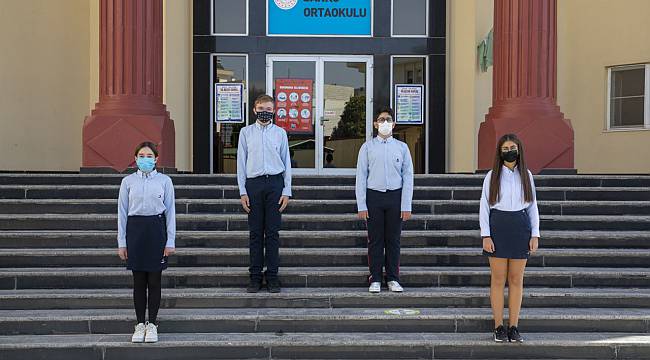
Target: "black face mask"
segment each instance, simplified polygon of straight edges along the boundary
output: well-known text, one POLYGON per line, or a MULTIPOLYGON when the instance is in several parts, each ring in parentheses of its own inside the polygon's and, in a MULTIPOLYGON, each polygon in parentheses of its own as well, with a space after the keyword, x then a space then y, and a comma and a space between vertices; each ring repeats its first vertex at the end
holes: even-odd
POLYGON ((510 162, 510 163, 515 162, 518 158, 519 157, 518 150, 512 150, 505 152, 501 152, 501 158, 503 161, 510 162))
POLYGON ((256 113, 257 120, 263 123, 267 123, 273 120, 274 116, 274 112, 266 111, 261 111, 256 113))

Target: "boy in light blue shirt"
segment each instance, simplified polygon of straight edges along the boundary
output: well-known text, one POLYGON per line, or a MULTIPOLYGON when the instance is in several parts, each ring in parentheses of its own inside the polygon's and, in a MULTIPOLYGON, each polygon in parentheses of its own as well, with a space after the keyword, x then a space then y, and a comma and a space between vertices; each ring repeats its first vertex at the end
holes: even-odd
POLYGON ((390 291, 402 293, 403 289, 399 284, 400 240, 402 222, 411 218, 413 186, 413 165, 408 145, 393 138, 392 133, 395 123, 392 108, 381 108, 373 124, 378 131, 378 136, 363 144, 358 157, 355 189, 359 218, 367 221, 368 235, 368 252, 370 292, 377 293, 381 292, 382 271, 385 266, 387 283, 390 291))

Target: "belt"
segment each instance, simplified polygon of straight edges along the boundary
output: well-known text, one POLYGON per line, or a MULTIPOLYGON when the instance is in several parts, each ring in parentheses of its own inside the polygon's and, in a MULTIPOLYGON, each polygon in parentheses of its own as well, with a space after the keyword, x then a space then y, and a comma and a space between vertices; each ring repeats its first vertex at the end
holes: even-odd
POLYGON ((282 173, 278 173, 280 174, 271 175, 267 174, 268 175, 263 175, 256 177, 250 178, 246 178, 251 180, 256 179, 272 178, 282 176, 282 173))

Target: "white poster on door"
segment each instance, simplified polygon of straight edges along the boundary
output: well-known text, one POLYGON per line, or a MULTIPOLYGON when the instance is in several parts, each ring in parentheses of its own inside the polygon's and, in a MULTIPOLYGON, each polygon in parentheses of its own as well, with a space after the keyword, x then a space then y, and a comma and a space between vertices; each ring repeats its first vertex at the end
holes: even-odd
POLYGON ((395 98, 396 106, 395 110, 396 124, 423 124, 424 118, 424 85, 408 84, 395 84, 395 98))

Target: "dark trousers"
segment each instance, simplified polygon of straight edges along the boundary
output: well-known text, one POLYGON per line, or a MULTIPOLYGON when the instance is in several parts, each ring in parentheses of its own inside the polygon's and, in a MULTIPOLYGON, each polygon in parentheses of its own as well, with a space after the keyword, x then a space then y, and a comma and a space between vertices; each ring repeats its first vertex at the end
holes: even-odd
POLYGON ((370 274, 369 282, 382 282, 382 270, 385 266, 387 281, 399 281, 400 253, 400 238, 402 226, 401 211, 401 189, 385 192, 381 192, 368 189, 367 194, 366 201, 368 209, 368 219, 367 223, 368 233, 368 259, 370 274))
POLYGON ((250 233, 250 265, 249 269, 251 280, 262 280, 262 273, 265 263, 267 268, 265 275, 267 280, 278 278, 279 256, 279 232, 281 225, 281 217, 279 201, 284 187, 284 180, 282 174, 270 176, 264 176, 246 179, 246 189, 250 203, 250 212, 248 216, 248 222, 250 233))

